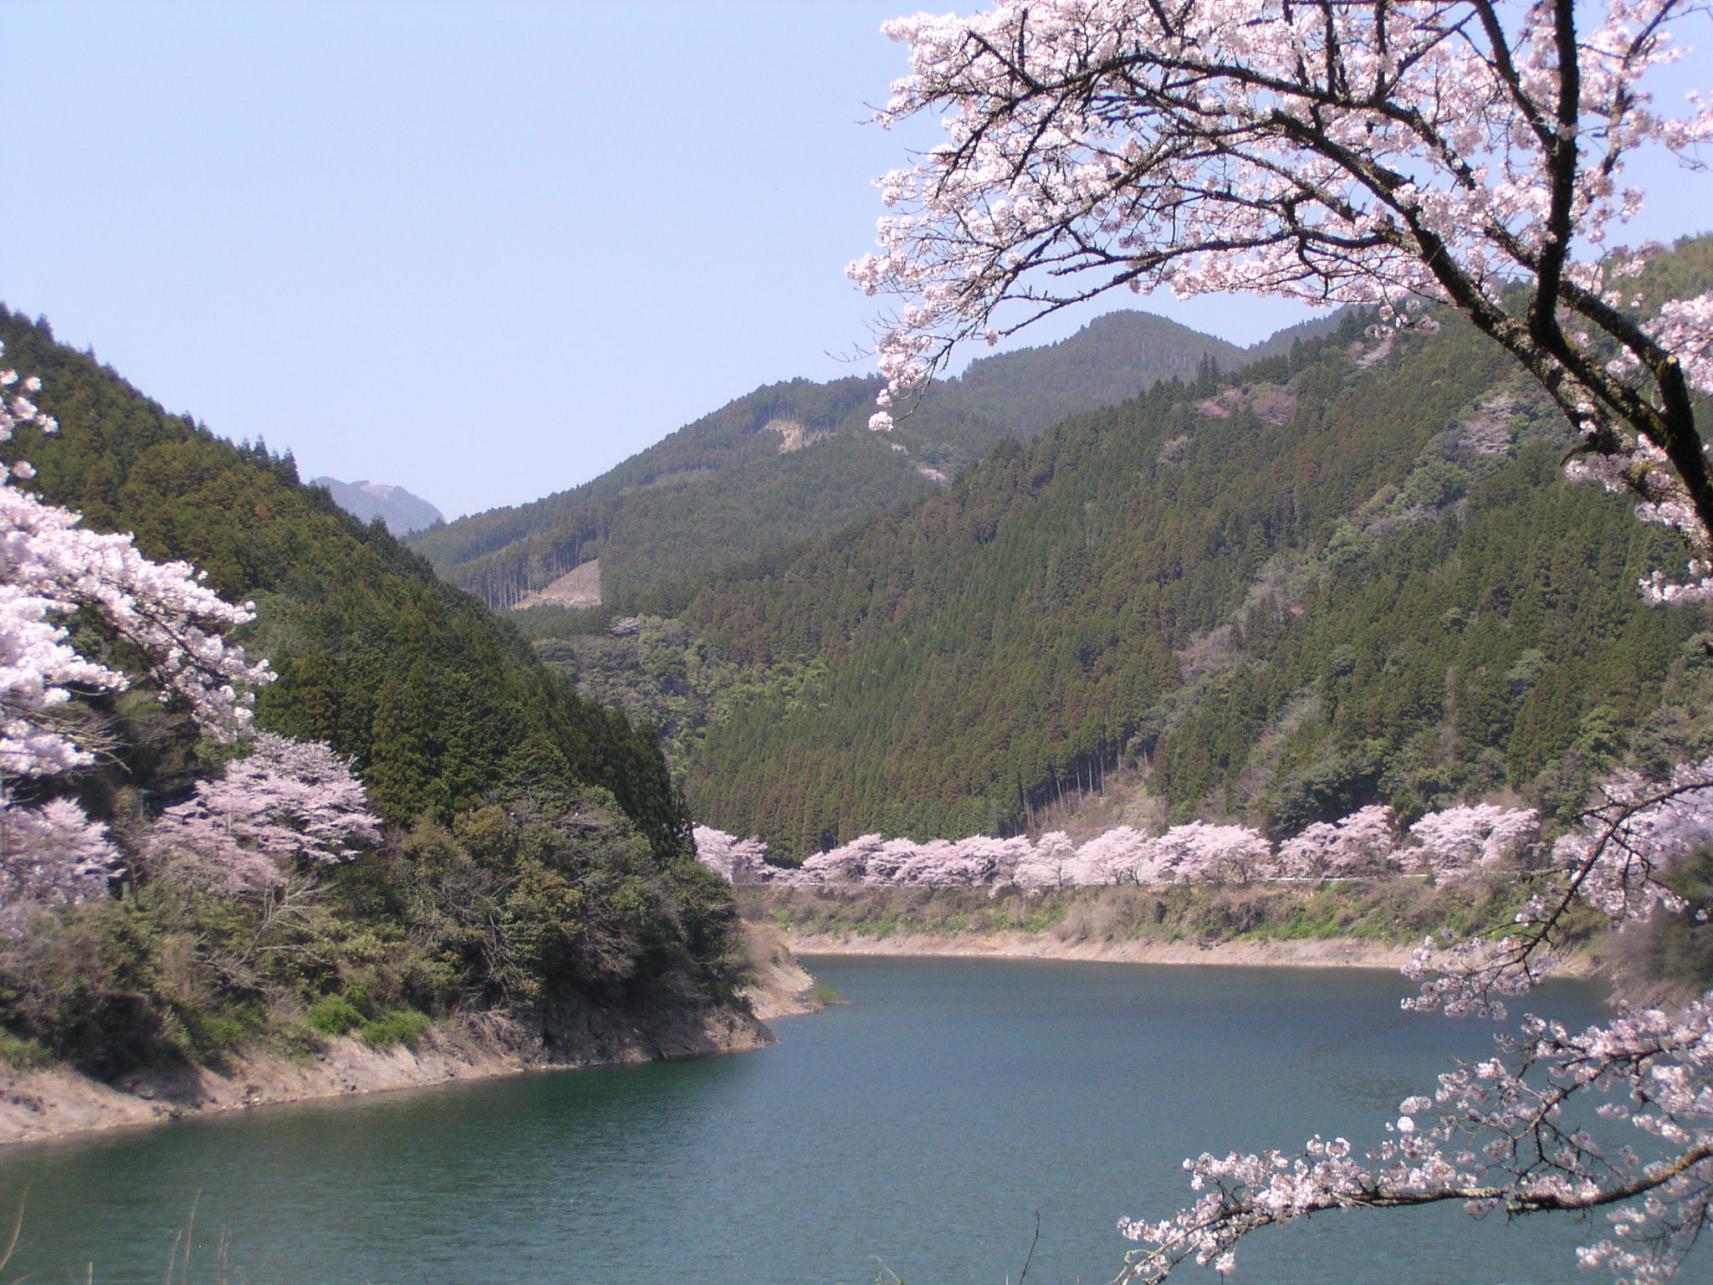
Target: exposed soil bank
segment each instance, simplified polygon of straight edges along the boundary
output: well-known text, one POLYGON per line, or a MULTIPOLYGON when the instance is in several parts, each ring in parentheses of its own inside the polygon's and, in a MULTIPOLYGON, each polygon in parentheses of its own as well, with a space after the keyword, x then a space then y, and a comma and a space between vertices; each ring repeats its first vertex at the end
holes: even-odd
POLYGON ((230 1058, 219 1068, 182 1066, 132 1074, 111 1085, 62 1066, 20 1070, 0 1068, 0 1145, 287 1102, 411 1088, 532 1071, 615 1065, 747 1051, 777 1042, 764 1020, 820 1008, 808 995, 814 983, 770 927, 747 925, 747 938, 755 979, 741 997, 750 1005, 629 1012, 565 1004, 553 1010, 545 1029, 494 1013, 478 1014, 432 1028, 413 1048, 376 1049, 352 1037, 333 1040, 322 1052, 297 1058, 265 1053, 230 1058))
POLYGON ((773 926, 747 921, 744 925, 747 947, 755 980, 744 992, 756 1017, 764 1022, 777 1018, 816 1011, 825 1006, 811 996, 815 980, 794 957, 782 934, 773 926))
POLYGON ((227 1059, 220 1068, 188 1066, 148 1070, 107 1085, 64 1066, 0 1071, 0 1145, 281 1103, 403 1089, 524 1072, 643 1062, 751 1050, 776 1042, 776 1036, 753 1015, 734 1005, 699 1010, 636 1014, 583 1010, 558 1015, 549 1043, 514 1019, 489 1012, 432 1028, 413 1048, 375 1049, 352 1037, 335 1040, 319 1053, 298 1057, 261 1053, 227 1059))
MULTIPOLYGON (((785 942, 795 954, 929 956, 1053 959, 1179 965, 1218 965, 1398 969, 1409 960, 1413 948, 1357 939, 1188 941, 1168 942, 1141 940, 1062 940, 1050 934, 1008 932, 976 935, 894 933, 884 937, 860 934, 784 934, 785 942)), ((1561 976, 1592 976, 1597 970, 1596 960, 1578 954, 1552 971, 1561 976)))

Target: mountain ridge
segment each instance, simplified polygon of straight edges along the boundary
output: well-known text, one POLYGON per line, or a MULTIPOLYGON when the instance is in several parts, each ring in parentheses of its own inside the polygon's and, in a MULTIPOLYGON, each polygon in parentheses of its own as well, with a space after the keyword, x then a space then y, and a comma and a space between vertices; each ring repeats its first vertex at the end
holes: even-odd
MULTIPOLYGON (((1558 461, 1571 440, 1562 418, 1494 346, 1449 314, 1437 333, 1372 340, 1354 315, 1334 334, 1288 344, 1210 387, 1162 384, 1123 404, 1072 416, 1029 442, 1003 442, 939 494, 708 578, 680 611, 628 619, 610 637, 547 618, 523 621, 547 660, 661 727, 699 822, 762 838, 789 860, 871 831, 920 839, 1033 830, 1112 787, 1134 800, 1127 815, 1240 818, 1280 835, 1383 798, 1406 816, 1473 797, 1521 797, 1558 816, 1580 808, 1596 775, 1627 762, 1690 756, 1713 741, 1713 683, 1697 614, 1646 607, 1633 588, 1648 566, 1681 557, 1668 538, 1635 522, 1624 501, 1564 480, 1558 461)), ((1680 246, 1671 273, 1693 282, 1713 260, 1713 241, 1680 246)))
POLYGON ((61 710, 99 734, 100 755, 70 776, 7 782, 25 801, 51 807, 69 793, 112 840, 107 879, 40 903, 8 894, 8 931, 0 936, 0 1044, 45 1062, 59 1060, 108 1082, 161 1068, 208 1066, 250 1053, 322 1054, 347 1035, 379 1048, 411 1044, 467 1017, 514 1017, 541 1060, 569 1062, 600 1055, 601 1030, 660 1032, 654 1016, 758 1029, 737 996, 744 948, 729 891, 693 861, 687 816, 651 728, 580 694, 542 663, 514 626, 441 578, 383 529, 340 511, 325 488, 301 485, 291 456, 225 440, 146 397, 110 368, 55 341, 49 328, 0 308, 5 358, 41 381, 36 396, 59 430, 13 433, 1 454, 27 489, 94 531, 125 532, 145 559, 189 561, 208 590, 254 614, 232 637, 274 673, 255 695, 255 743, 229 747, 204 737, 180 705, 160 701, 121 633, 61 609, 64 631, 82 656, 116 658, 137 681, 129 689, 80 688, 61 710), (224 827, 239 855, 211 853, 171 817, 249 750, 246 763, 300 741, 294 750, 353 777, 351 803, 327 803, 326 768, 247 795, 272 838, 254 839, 255 823, 224 827), (286 846, 278 835, 344 806, 361 812, 362 826, 332 860, 286 846))
MULTIPOLYGON (((797 379, 762 386, 676 431, 593 480, 529 503, 462 518, 409 540, 443 575, 497 607, 513 607, 571 570, 600 558, 601 599, 621 609, 681 600, 683 588, 701 575, 823 535, 896 505, 932 494, 1007 436, 1032 437, 1066 415, 1123 399, 1162 379, 1195 379, 1266 354, 1265 344, 1246 350, 1153 314, 1125 310, 1097 317, 1067 340, 976 360, 960 377, 937 384, 887 436, 866 429, 880 381, 872 376, 821 382, 797 379)), ((1331 323, 1323 319, 1295 329, 1309 335, 1331 323)))
MULTIPOLYGON (((1558 415, 1470 328, 1449 322, 1438 335, 1401 338, 1378 360, 1379 344, 1344 334, 1293 372, 1282 358, 1206 398, 1163 387, 1119 408, 1070 419, 1025 448, 1000 447, 945 496, 792 561, 704 589, 685 621, 745 671, 809 674, 790 684, 765 682, 710 724, 687 781, 698 817, 738 833, 759 833, 797 855, 872 829, 918 837, 1031 828, 1036 810, 1101 788, 1107 773, 1128 767, 1171 817, 1238 816, 1283 834, 1383 798, 1408 815, 1456 798, 1512 790, 1554 809, 1579 808, 1592 773, 1635 751, 1655 709, 1694 710, 1706 679, 1694 650, 1699 618, 1646 607, 1632 588, 1651 561, 1676 557, 1669 540, 1638 527, 1621 501, 1563 481, 1557 460, 1571 440, 1558 415), (1578 563, 1564 558, 1574 530, 1595 535, 1598 552, 1578 563), (1597 711, 1577 701, 1586 690, 1606 693, 1597 711)), ((1662 720, 1696 745, 1707 729, 1685 711, 1662 720)))

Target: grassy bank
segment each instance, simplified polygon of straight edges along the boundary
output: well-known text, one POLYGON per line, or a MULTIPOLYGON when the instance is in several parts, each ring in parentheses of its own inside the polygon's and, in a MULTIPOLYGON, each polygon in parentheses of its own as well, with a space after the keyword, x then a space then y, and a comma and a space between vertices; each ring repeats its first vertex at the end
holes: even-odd
MULTIPOLYGON (((1343 882, 1318 886, 1259 884, 1245 886, 1079 887, 1036 892, 958 888, 767 889, 742 892, 739 904, 745 919, 768 922, 793 941, 841 941, 884 949, 903 940, 985 941, 1030 938, 1048 947, 1152 946, 1209 949, 1222 946, 1325 942, 1361 943, 1381 955, 1417 946, 1428 934, 1449 931, 1460 936, 1510 923, 1526 893, 1518 882, 1445 889, 1412 879, 1343 882)), ((1578 922, 1577 946, 1591 949, 1600 932, 1592 914, 1578 922)))

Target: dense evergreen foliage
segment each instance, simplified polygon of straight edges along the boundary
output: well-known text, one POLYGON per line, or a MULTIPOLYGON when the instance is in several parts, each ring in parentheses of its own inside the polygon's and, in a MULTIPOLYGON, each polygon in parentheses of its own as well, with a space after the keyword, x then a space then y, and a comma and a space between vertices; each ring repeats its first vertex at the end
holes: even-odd
POLYGON ((446 819, 503 781, 541 777, 598 784, 609 789, 664 856, 679 849, 684 822, 648 730, 575 694, 541 667, 518 635, 471 599, 437 580, 425 563, 395 543, 378 524, 365 527, 338 510, 324 493, 299 486, 290 460, 222 441, 155 406, 98 363, 55 344, 46 328, 0 313, 0 336, 13 363, 40 374, 62 432, 21 444, 39 473, 35 486, 44 498, 80 511, 94 528, 135 531, 139 547, 151 557, 189 559, 226 599, 258 603, 251 649, 268 656, 281 679, 263 691, 259 724, 299 737, 322 739, 356 759, 375 802, 386 819, 403 823, 427 812, 446 819))
POLYGON ((673 434, 590 483, 529 504, 475 515, 412 537, 409 544, 430 559, 441 573, 498 607, 510 607, 572 568, 598 557, 604 601, 627 607, 681 607, 685 583, 743 560, 778 552, 935 490, 1006 437, 1029 438, 1067 415, 1122 400, 1159 380, 1236 367, 1271 350, 1249 352, 1147 313, 1121 313, 1099 318, 1068 341, 976 361, 961 378, 942 383, 890 436, 867 431, 879 381, 854 377, 823 384, 800 379, 758 389, 673 434))
POLYGON ((1169 383, 1115 409, 1073 418, 1029 445, 1003 444, 944 494, 787 557, 726 576, 697 596, 686 621, 748 673, 784 675, 715 710, 689 773, 698 818, 799 855, 874 828, 918 837, 1021 829, 1043 808, 1124 768, 1143 774, 1174 816, 1241 814, 1282 833, 1384 797, 1407 815, 1449 800, 1511 789, 1558 810, 1578 806, 1589 781, 1626 755, 1702 747, 1710 675, 1701 613, 1645 607, 1633 587, 1646 568, 1679 556, 1666 537, 1638 526, 1622 501, 1564 481, 1557 465, 1569 439, 1561 417, 1512 372, 1504 355, 1461 324, 1377 346, 1352 320, 1341 333, 1258 363, 1219 392, 1169 383), (1644 721, 1670 730, 1639 743, 1644 721))
MULTIPOLYGON (((568 998, 622 1007, 664 996, 685 1003, 729 998, 738 954, 729 893, 690 858, 687 818, 651 729, 579 695, 509 626, 395 542, 379 522, 364 526, 335 507, 324 490, 299 486, 291 458, 223 441, 149 401, 92 358, 54 343, 49 327, 0 310, 0 337, 10 362, 42 377, 42 400, 62 429, 10 444, 38 470, 32 487, 97 528, 132 531, 146 556, 193 561, 226 599, 255 601, 258 619, 242 633, 251 654, 268 656, 279 678, 260 692, 257 724, 351 756, 391 836, 381 849, 309 885, 242 897, 139 870, 118 897, 44 916, 0 958, 0 1019, 14 1034, 110 1074, 170 1050, 201 1057, 260 1032, 405 1034, 460 1006, 497 1004, 549 1013, 568 998)), ((84 803, 127 849, 210 762, 189 724, 140 691, 87 703, 109 728, 112 762, 83 779, 84 803)))

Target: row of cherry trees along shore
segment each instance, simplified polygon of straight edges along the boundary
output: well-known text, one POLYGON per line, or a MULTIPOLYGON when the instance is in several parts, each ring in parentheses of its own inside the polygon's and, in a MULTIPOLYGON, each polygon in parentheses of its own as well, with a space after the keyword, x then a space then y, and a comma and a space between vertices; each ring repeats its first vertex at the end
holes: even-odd
MULTIPOLYGON (((1369 805, 1335 822, 1317 823, 1277 845, 1249 826, 1194 821, 1152 836, 1128 826, 1111 829, 1077 845, 1062 831, 1001 839, 982 835, 924 842, 871 834, 808 858, 796 869, 768 864, 765 843, 699 825, 694 831, 697 859, 737 886, 822 887, 1014 887, 1026 891, 1057 887, 1186 882, 1240 884, 1263 880, 1307 882, 1428 874, 1442 882, 1500 873, 1555 868, 1584 858, 1588 834, 1579 829, 1546 841, 1537 811, 1480 803, 1433 811, 1402 828, 1389 805, 1369 805)), ((1713 787, 1677 793, 1631 821, 1639 835, 1643 826, 1655 854, 1679 856, 1713 843, 1713 787)), ((1626 777, 1607 786, 1605 801, 1638 797, 1649 787, 1640 777, 1626 777)), ((1713 757, 1679 774, 1682 781, 1713 781, 1713 757)))

